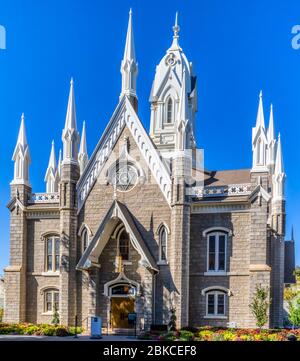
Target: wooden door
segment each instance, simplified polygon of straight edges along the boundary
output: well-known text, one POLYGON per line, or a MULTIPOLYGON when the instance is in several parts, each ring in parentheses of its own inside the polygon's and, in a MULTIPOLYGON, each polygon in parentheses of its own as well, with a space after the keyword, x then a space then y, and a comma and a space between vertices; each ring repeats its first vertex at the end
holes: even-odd
POLYGON ((120 297, 116 297, 111 299, 111 306, 112 324, 113 328, 130 328, 133 326, 128 324, 128 314, 134 312, 134 300, 133 298, 125 297, 127 298, 120 297))

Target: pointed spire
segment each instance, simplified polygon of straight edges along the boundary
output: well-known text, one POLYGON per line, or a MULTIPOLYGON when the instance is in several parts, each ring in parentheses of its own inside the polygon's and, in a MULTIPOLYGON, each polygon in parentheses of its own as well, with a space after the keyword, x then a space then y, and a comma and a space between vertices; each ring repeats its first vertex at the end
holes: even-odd
POLYGON ((256 124, 256 128, 257 128, 261 126, 264 130, 265 128, 264 115, 263 108, 262 91, 261 89, 259 96, 259 103, 257 117, 256 124))
POLYGON ((74 82, 72 77, 70 83, 70 88, 69 95, 67 111, 65 125, 65 130, 70 130, 77 129, 76 122, 76 110, 75 103, 74 86, 74 82))
POLYGON ((275 136, 274 123, 273 110, 273 106, 271 103, 270 109, 270 113, 269 124, 267 134, 268 143, 270 144, 271 141, 275 140, 275 136))
POLYGON ((86 125, 84 120, 83 125, 81 139, 80 148, 78 156, 78 158, 80 169, 80 174, 82 174, 86 166, 88 161, 88 157, 86 139, 86 125))
POLYGON ((291 234, 291 240, 294 241, 294 228, 292 225, 291 234))
POLYGON ((284 169, 282 152, 281 141, 280 132, 278 136, 277 146, 276 157, 274 174, 272 178, 273 180, 273 201, 275 202, 278 200, 282 201, 280 200, 284 199, 284 190, 285 176, 284 169))
POLYGON ((134 61, 136 60, 135 55, 134 37, 133 35, 132 16, 132 10, 130 7, 128 25, 127 32, 125 48, 124 53, 123 61, 127 60, 129 61, 133 60, 134 61))
POLYGON ((275 176, 277 176, 283 174, 284 174, 284 168, 282 152, 281 141, 280 132, 278 136, 277 149, 276 153, 275 170, 275 176))
POLYGON ((74 96, 74 83, 73 78, 71 78, 70 87, 66 118, 65 123, 65 127, 62 134, 62 139, 64 147, 63 150, 63 164, 69 163, 78 164, 78 152, 79 134, 77 130, 76 119, 75 94, 74 96))
POLYGON ((136 59, 133 30, 132 19, 132 11, 130 8, 129 16, 127 32, 126 41, 123 59, 121 63, 122 87, 121 91, 120 98, 124 95, 131 97, 137 98, 136 91, 136 82, 138 71, 138 67, 136 59))
POLYGON ((175 23, 173 27, 172 26, 173 34, 173 41, 170 49, 168 50, 181 50, 178 39, 179 39, 180 26, 178 24, 178 12, 176 12, 175 19, 175 23))
POLYGON ((14 173, 14 177, 12 183, 13 184, 24 184, 29 186, 29 165, 31 162, 29 149, 27 141, 25 125, 25 120, 24 113, 22 113, 21 118, 21 122, 20 126, 16 145, 14 151, 12 159, 15 163, 14 173))
POLYGON ((51 149, 50 154, 49 161, 45 176, 46 188, 46 192, 49 193, 53 193, 58 191, 58 187, 57 170, 55 152, 55 148, 54 141, 52 141, 51 149))

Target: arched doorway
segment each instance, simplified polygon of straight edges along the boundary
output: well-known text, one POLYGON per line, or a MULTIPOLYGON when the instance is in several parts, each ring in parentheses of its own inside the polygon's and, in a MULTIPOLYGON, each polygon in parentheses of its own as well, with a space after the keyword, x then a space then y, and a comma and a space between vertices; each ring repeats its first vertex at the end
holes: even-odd
POLYGON ((135 312, 135 303, 136 287, 130 284, 119 283, 114 285, 110 287, 110 302, 111 324, 112 328, 133 328, 134 325, 128 321, 128 315, 135 312))

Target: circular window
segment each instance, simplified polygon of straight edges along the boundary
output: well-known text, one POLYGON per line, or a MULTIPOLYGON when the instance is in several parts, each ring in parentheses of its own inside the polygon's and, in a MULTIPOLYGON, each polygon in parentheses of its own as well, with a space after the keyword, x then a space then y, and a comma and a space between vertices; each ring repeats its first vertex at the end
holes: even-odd
POLYGON ((135 167, 132 165, 127 163, 125 164, 119 164, 114 170, 111 179, 112 184, 115 184, 118 190, 121 191, 128 191, 130 190, 136 185, 138 177, 137 171, 135 167))
POLYGON ((172 53, 170 53, 166 59, 166 65, 173 66, 176 64, 176 58, 174 54, 172 53))

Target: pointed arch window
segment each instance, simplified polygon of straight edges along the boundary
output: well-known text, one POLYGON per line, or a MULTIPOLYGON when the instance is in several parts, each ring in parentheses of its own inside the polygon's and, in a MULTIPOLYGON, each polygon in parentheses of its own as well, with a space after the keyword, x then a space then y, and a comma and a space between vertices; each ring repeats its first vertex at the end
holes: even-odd
POLYGON ((85 228, 82 232, 81 236, 82 246, 82 252, 84 253, 87 248, 89 244, 89 237, 87 229, 85 228))
POLYGON ((129 259, 129 236, 125 229, 120 233, 119 240, 119 256, 121 256, 122 260, 128 261, 129 259))
POLYGON ((167 260, 167 231, 165 226, 162 226, 159 233, 159 261, 162 262, 166 262, 167 260))
POLYGON ((166 123, 169 124, 173 123, 173 101, 171 97, 167 100, 166 118, 166 123))

